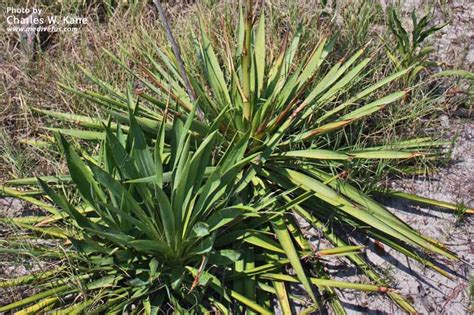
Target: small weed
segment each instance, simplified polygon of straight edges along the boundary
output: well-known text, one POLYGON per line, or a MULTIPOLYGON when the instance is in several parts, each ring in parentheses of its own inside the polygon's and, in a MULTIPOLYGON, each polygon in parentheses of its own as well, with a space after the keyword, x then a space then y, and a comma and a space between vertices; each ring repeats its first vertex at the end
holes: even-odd
POLYGON ((396 40, 397 46, 388 49, 387 54, 390 58, 397 68, 404 68, 413 67, 411 74, 412 79, 416 77, 421 70, 433 64, 429 59, 430 54, 435 50, 430 46, 422 47, 427 38, 447 25, 448 23, 435 26, 429 26, 432 19, 432 14, 428 13, 419 19, 414 8, 411 14, 412 26, 412 31, 410 32, 404 27, 394 7, 388 8, 388 24, 389 28, 396 40))

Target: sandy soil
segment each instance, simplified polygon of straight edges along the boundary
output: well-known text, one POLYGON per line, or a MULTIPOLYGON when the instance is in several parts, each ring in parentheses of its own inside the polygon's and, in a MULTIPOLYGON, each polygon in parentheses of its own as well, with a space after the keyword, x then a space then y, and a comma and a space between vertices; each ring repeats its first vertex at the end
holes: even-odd
MULTIPOLYGON (((469 281, 474 275, 471 268, 474 263, 474 228, 472 230, 473 216, 460 219, 451 213, 434 208, 417 206, 412 203, 398 200, 383 200, 382 202, 399 217, 424 234, 441 241, 458 254, 463 261, 455 262, 438 258, 437 262, 453 273, 454 279, 450 280, 431 270, 386 247, 384 251, 377 250, 372 242, 367 252, 367 257, 375 265, 379 266, 392 285, 411 301, 421 314, 449 314, 458 315, 472 313, 473 309, 471 303, 469 281)), ((459 138, 453 150, 453 161, 451 165, 436 175, 429 178, 419 178, 399 180, 391 183, 392 187, 407 192, 418 194, 422 196, 455 203, 462 202, 467 206, 473 208, 474 176, 474 121, 458 121, 450 123, 451 132, 446 137, 459 133, 459 138)), ((378 294, 369 294, 345 292, 343 298, 350 314, 368 313, 373 314, 396 314, 401 313, 389 300, 378 294)), ((356 281, 363 281, 366 279, 357 275, 357 271, 345 268, 343 274, 356 281)), ((340 270, 343 266, 335 266, 335 270, 340 270)))
MULTIPOLYGON (((454 262, 439 260, 440 264, 449 268, 455 276, 454 280, 450 280, 389 249, 382 257, 373 250, 367 252, 368 257, 374 264, 382 266, 401 293, 411 299, 419 312, 423 314, 469 314, 474 312, 470 287, 474 274, 472 267, 474 263, 473 220, 472 216, 460 220, 449 212, 443 212, 438 209, 415 206, 407 202, 385 199, 384 203, 397 215, 408 222, 411 226, 423 233, 447 244, 449 248, 458 253, 464 261, 454 262)), ((451 165, 430 178, 417 178, 400 180, 390 183, 393 188, 435 199, 456 203, 461 203, 470 208, 474 208, 474 119, 463 120, 442 115, 439 122, 440 130, 448 140, 456 139, 451 165)), ((438 22, 449 21, 452 22, 433 37, 432 42, 437 51, 438 58, 446 65, 472 70, 474 65, 474 7, 471 1, 453 0, 436 10, 435 15, 438 22)), ((393 314, 399 312, 379 295, 367 295, 359 294, 345 294, 345 299, 352 309, 350 313, 393 314), (358 307, 354 305, 364 305, 367 307, 358 307)), ((401 3, 406 14, 414 8, 421 12, 435 1, 410 0, 401 3)))

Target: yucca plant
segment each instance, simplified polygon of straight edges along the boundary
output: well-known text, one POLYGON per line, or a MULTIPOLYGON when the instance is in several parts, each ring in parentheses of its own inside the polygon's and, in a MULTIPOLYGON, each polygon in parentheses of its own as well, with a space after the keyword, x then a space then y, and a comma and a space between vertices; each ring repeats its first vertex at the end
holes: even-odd
MULTIPOLYGON (((127 137, 118 125, 114 131, 108 125, 100 155, 94 159, 68 141, 61 134, 57 135, 59 145, 66 158, 71 180, 80 195, 79 201, 73 204, 62 194, 51 188, 47 182, 38 177, 38 183, 55 207, 43 207, 48 213, 43 216, 24 217, 1 221, 34 233, 29 235, 10 235, 2 241, 2 252, 19 255, 31 255, 54 260, 67 259, 67 263, 56 269, 1 282, 0 288, 32 284, 39 292, 24 299, 0 308, 0 312, 21 309, 21 313, 52 312, 59 314, 102 312, 134 312, 152 314, 172 311, 183 312, 187 311, 202 312, 213 309, 228 313, 243 306, 260 313, 271 313, 269 306, 274 298, 286 292, 282 281, 298 282, 284 268, 292 261, 286 255, 326 258, 357 253, 362 246, 342 246, 313 253, 308 243, 299 236, 303 246, 299 252, 291 246, 290 235, 283 224, 285 208, 278 205, 290 192, 272 194, 244 204, 238 192, 239 175, 250 159, 257 155, 244 156, 249 142, 247 137, 234 141, 225 152, 216 153, 215 142, 218 136, 217 131, 211 130, 202 143, 195 143, 189 132, 193 114, 184 123, 177 119, 173 122, 170 145, 165 144, 165 123, 162 124, 152 148, 134 117, 134 113, 130 112, 130 128, 127 137), (278 233, 280 244, 266 235, 273 230, 278 233), (34 243, 35 233, 43 235, 41 244, 34 243), (241 262, 243 269, 229 267, 241 262), (246 287, 241 293, 238 286, 246 287)), ((347 283, 320 278, 308 278, 312 283, 325 286, 331 294, 333 287, 379 292, 387 292, 389 288, 368 284, 347 283)))
MULTIPOLYGON (((245 13, 241 12, 236 34, 236 50, 232 53, 230 39, 218 58, 206 33, 205 22, 200 18, 200 34, 194 37, 202 73, 194 74, 185 67, 185 79, 173 53, 169 49, 157 47, 155 52, 142 51, 148 66, 128 55, 137 68, 107 52, 105 52, 144 86, 133 93, 117 91, 84 68, 85 74, 107 94, 63 87, 104 107, 116 123, 85 116, 42 110, 38 111, 66 122, 71 122, 88 129, 48 128, 64 135, 91 141, 105 141, 102 159, 96 159, 84 153, 85 165, 62 137, 60 142, 68 162, 70 174, 48 179, 57 183, 77 185, 84 202, 95 213, 84 223, 63 197, 58 197, 40 178, 39 183, 55 204, 61 207, 83 235, 92 235, 99 248, 110 247, 99 259, 113 259, 125 248, 140 257, 120 256, 125 276, 112 264, 113 282, 98 288, 95 282, 84 279, 90 286, 86 291, 105 289, 109 297, 92 304, 118 311, 128 309, 149 311, 158 307, 190 308, 194 301, 201 301, 197 310, 212 309, 242 313, 244 309, 264 313, 272 309, 272 293, 278 298, 278 305, 286 315, 295 304, 306 305, 309 312, 328 300, 335 313, 345 313, 334 288, 351 288, 383 292, 406 312, 415 313, 411 304, 394 290, 382 286, 383 279, 358 251, 361 247, 348 242, 344 227, 357 228, 366 235, 449 277, 448 273, 423 254, 430 253, 456 260, 457 256, 440 243, 417 232, 352 183, 350 173, 383 161, 401 162, 422 157, 439 143, 428 138, 412 139, 390 144, 356 147, 344 130, 346 126, 356 123, 391 104, 401 104, 409 89, 385 95, 379 93, 383 87, 406 75, 411 69, 403 69, 371 85, 355 90, 356 85, 367 72, 371 58, 363 58, 364 49, 332 66, 325 65, 335 40, 322 39, 302 63, 294 62, 302 30, 297 31, 292 40, 285 38, 280 54, 270 61, 265 50, 265 21, 263 9, 259 19, 253 17, 253 2, 248 0, 245 13), (372 281, 371 285, 334 282, 323 268, 304 269, 308 257, 319 257, 330 254, 342 254, 372 281), (314 251, 295 217, 320 230, 335 247, 324 251, 314 251), (154 285, 151 263, 158 256, 160 289, 154 285), (291 282, 298 283, 306 290, 308 300, 291 293, 291 282), (127 268, 139 272, 138 289, 130 283, 127 268), (130 229, 119 237, 91 231, 122 230, 122 226, 130 229), (147 233, 150 224, 159 226, 157 235, 147 233), (224 267, 212 259, 216 255, 229 264, 224 267), (166 231, 170 217, 174 220, 174 231, 166 231), (156 153, 153 157, 146 145, 154 144, 156 153), (128 300, 117 302, 113 297, 124 295, 128 300), (208 221, 217 216, 217 229, 208 221), (189 80, 192 90, 186 91, 185 80, 189 80), (207 283, 213 294, 204 294, 207 283), (135 97, 142 103, 137 107, 135 97)), ((5 194, 22 198, 46 209, 57 209, 27 194, 5 187, 5 194)), ((78 291, 73 294, 65 289, 64 299, 49 300, 54 307, 77 301, 78 291)), ((32 185, 36 179, 9 180, 8 185, 32 185)), ((31 299, 2 308, 13 309, 33 303, 31 299)), ((53 219, 40 222, 54 222, 62 217, 53 211, 53 219)), ((420 198, 415 201, 429 204, 436 201, 420 198)), ((36 295, 35 302, 45 297, 36 295)), ((104 269, 100 275, 110 276, 104 269)), ((317 258, 318 266, 325 263, 317 258)))

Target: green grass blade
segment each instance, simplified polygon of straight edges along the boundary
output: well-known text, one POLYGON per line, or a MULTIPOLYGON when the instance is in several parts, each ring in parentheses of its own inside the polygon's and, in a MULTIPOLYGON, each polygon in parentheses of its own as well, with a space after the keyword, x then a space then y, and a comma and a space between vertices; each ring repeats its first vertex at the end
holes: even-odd
POLYGON ((272 222, 273 228, 283 249, 289 260, 299 280, 302 284, 306 291, 314 302, 316 302, 316 298, 313 292, 313 290, 300 261, 300 257, 297 252, 293 244, 290 234, 287 229, 282 218, 278 218, 272 222))
MULTIPOLYGON (((308 279, 315 285, 343 289, 348 289, 360 291, 377 292, 386 293, 393 290, 386 287, 370 284, 366 284, 350 282, 316 278, 312 277, 308 279)), ((267 279, 279 281, 298 283, 299 281, 298 279, 292 276, 280 274, 265 274, 258 276, 263 279, 267 279)))
POLYGON ((466 209, 462 207, 462 205, 436 200, 409 193, 396 191, 378 191, 376 192, 391 197, 400 198, 404 199, 425 205, 438 207, 455 211, 456 212, 471 214, 474 214, 474 209, 466 209))
POLYGON ((276 292, 276 294, 282 314, 287 315, 292 313, 291 305, 290 304, 288 294, 285 285, 286 284, 282 281, 272 281, 273 286, 276 292))

